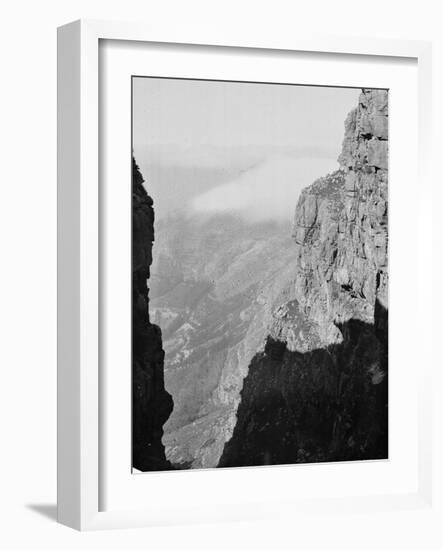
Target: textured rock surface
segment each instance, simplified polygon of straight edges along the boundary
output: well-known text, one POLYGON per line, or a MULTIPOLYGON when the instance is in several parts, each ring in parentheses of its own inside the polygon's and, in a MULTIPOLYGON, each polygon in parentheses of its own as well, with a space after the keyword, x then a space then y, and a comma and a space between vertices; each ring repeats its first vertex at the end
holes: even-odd
POLYGON ((149 291, 147 286, 152 260, 152 249, 154 238, 154 217, 153 202, 143 187, 143 179, 135 162, 133 161, 132 213, 133 233, 132 263, 133 339, 133 467, 141 471, 170 469, 172 465, 166 460, 164 447, 161 440, 163 433, 163 425, 168 418, 173 408, 172 398, 164 387, 164 355, 160 328, 150 322, 149 311, 149 291))
POLYGON ((233 438, 226 444, 219 466, 381 458, 387 457, 388 261, 387 201, 388 195, 388 92, 378 90, 362 90, 357 107, 347 117, 339 170, 315 182, 302 193, 296 209, 293 233, 297 248, 294 299, 276 310, 265 349, 254 357, 244 383, 233 438))
POLYGON ((352 318, 369 323, 373 322, 376 298, 387 309, 387 257, 388 243, 387 222, 388 178, 387 174, 388 152, 387 146, 388 94, 384 91, 364 90, 360 96, 358 108, 350 113, 345 124, 345 136, 342 153, 339 158, 342 170, 316 182, 302 193, 296 211, 294 226, 294 236, 298 246, 299 264, 296 280, 296 294, 304 313, 318 325, 322 343, 327 344, 341 342, 341 335, 334 323, 343 323, 352 318), (372 134, 371 130, 376 131, 377 135, 372 134))

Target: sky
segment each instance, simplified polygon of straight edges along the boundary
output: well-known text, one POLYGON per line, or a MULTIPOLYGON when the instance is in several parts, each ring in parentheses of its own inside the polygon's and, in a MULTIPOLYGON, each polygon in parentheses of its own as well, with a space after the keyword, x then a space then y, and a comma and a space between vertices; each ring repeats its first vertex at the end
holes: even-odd
POLYGON ((161 203, 160 216, 166 213, 168 206, 186 205, 191 212, 235 210, 257 220, 274 216, 289 217, 294 209, 300 190, 319 177, 337 168, 336 160, 340 152, 344 129, 344 121, 350 110, 356 106, 360 89, 270 84, 170 79, 137 77, 133 79, 133 150, 154 200, 161 203))

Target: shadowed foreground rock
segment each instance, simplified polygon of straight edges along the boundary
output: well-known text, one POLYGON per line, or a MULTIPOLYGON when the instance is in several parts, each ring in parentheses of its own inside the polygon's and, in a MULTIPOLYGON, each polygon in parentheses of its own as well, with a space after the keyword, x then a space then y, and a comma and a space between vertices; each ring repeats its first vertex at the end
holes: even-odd
POLYGON ((143 179, 136 164, 133 159, 132 216, 133 229, 132 252, 132 282, 133 318, 132 322, 133 354, 133 397, 132 401, 133 415, 133 466, 139 470, 146 471, 171 469, 170 463, 166 460, 164 447, 162 443, 163 425, 170 416, 173 406, 172 398, 164 387, 164 355, 160 328, 149 321, 149 291, 147 286, 152 260, 152 249, 154 238, 154 217, 153 202, 142 185, 143 179))
POLYGON ((387 367, 387 311, 381 305, 377 309, 377 325, 371 325, 354 319, 338 327, 344 338, 342 343, 304 353, 290 352, 282 342, 268 339, 264 352, 257 354, 252 362, 242 390, 237 422, 232 439, 226 445, 218 467, 276 464, 386 458, 388 450, 387 367))

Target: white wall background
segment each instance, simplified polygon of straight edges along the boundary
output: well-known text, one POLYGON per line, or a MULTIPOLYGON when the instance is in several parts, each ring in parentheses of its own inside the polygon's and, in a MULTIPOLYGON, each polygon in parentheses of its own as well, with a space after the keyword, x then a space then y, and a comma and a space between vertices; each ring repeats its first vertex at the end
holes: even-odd
MULTIPOLYGON (((360 515, 294 519, 292 523, 266 522, 260 524, 240 523, 234 525, 164 528, 80 534, 54 523, 56 487, 56 90, 56 27, 78 17, 143 21, 167 20, 176 25, 213 27, 260 28, 277 34, 282 27, 287 30, 307 29, 322 33, 434 40, 434 99, 436 160, 442 150, 443 47, 442 18, 438 1, 427 0, 411 3, 382 0, 318 0, 314 1, 202 0, 87 0, 41 1, 18 0, 3 6, 1 22, 0 149, 0 237, 1 241, 0 298, 0 369, 0 509, 1 516, 0 545, 5 548, 96 548, 98 544, 111 548, 148 547, 166 549, 287 548, 395 548, 440 548, 443 540, 441 501, 437 501, 435 511, 413 512, 409 511, 371 516, 360 515)), ((435 170, 436 200, 443 198, 441 171, 435 170)), ((438 401, 443 385, 435 384, 436 412, 441 419, 442 408, 438 401)), ((441 422, 436 422, 435 431, 439 444, 437 457, 441 464, 441 422)), ((439 245, 443 236, 441 221, 437 219, 435 239, 439 245)), ((437 289, 442 266, 440 255, 436 260, 435 277, 437 289)), ((440 473, 436 470, 439 494, 443 494, 440 473)))

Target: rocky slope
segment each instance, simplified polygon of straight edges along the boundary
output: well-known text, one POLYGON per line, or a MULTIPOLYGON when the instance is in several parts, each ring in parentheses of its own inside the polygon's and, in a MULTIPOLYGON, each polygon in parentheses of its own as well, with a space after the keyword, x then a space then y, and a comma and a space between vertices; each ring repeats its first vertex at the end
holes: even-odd
POLYGON ((386 458, 388 453, 387 377, 388 365, 388 264, 387 260, 388 240, 387 222, 388 178, 388 92, 364 89, 357 106, 347 117, 339 171, 315 182, 302 193, 297 205, 293 232, 297 251, 297 264, 294 274, 294 298, 276 309, 265 348, 253 358, 244 382, 233 436, 225 446, 219 466, 231 466, 341 460, 386 458))
POLYGON ((174 397, 174 410, 164 427, 163 439, 168 459, 179 467, 205 468, 217 466, 225 443, 232 435, 242 386, 251 360, 257 351, 263 347, 274 308, 291 299, 291 281, 294 275, 296 254, 290 235, 290 224, 249 223, 237 216, 224 214, 207 216, 174 216, 156 226, 156 254, 151 277, 151 317, 162 327, 164 348, 166 353, 165 372, 166 387, 174 397))
POLYGON ((133 412, 133 468, 143 471, 171 469, 171 464, 166 460, 164 447, 161 440, 163 433, 163 425, 168 418, 173 408, 172 398, 164 387, 164 355, 160 328, 150 322, 149 309, 149 290, 147 286, 152 260, 152 249, 154 238, 154 218, 153 201, 143 187, 143 179, 136 164, 133 159, 132 174, 132 220, 133 226, 132 257, 132 284, 133 316, 132 320, 133 336, 133 398, 132 402, 133 412))

